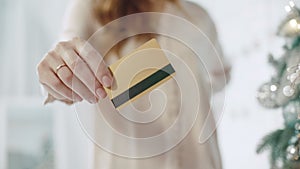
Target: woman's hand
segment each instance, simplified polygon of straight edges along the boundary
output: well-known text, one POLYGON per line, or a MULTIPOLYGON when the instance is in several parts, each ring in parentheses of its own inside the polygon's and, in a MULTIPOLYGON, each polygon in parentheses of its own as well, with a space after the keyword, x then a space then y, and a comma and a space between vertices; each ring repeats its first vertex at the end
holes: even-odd
POLYGON ((71 39, 73 40, 58 43, 55 48, 46 54, 46 55, 37 66, 37 70, 40 82, 48 92, 51 95, 57 99, 67 102, 76 102, 81 101, 84 99, 91 103, 97 103, 100 98, 106 98, 106 93, 102 86, 110 87, 112 83, 112 76, 103 60, 102 56, 87 42, 78 38, 71 39))

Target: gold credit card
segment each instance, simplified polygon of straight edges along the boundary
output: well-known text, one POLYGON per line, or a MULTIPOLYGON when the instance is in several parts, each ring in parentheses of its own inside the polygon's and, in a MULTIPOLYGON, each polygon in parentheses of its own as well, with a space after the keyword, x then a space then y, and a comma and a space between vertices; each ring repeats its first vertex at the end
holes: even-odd
POLYGON ((109 66, 109 68, 113 75, 114 79, 112 86, 109 88, 105 88, 105 89, 115 108, 119 110, 122 107, 144 95, 168 80, 175 71, 173 67, 168 60, 163 51, 160 47, 158 43, 154 38, 150 40, 132 52, 128 55, 123 57, 114 63, 109 66))

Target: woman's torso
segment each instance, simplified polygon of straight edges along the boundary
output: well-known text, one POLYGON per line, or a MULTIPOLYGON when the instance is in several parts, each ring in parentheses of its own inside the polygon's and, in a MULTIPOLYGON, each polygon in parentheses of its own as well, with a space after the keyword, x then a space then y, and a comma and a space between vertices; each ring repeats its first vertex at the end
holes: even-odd
MULTIPOLYGON (((139 138, 143 138, 156 136, 173 127, 177 134, 182 135, 187 134, 182 140, 170 150, 156 156, 138 159, 134 158, 127 158, 112 154, 114 153, 96 146, 94 152, 94 169, 119 169, 123 168, 140 169, 140 168, 147 169, 159 168, 170 169, 221 169, 221 161, 219 153, 216 133, 212 133, 211 137, 204 143, 199 143, 199 135, 204 126, 205 120, 209 120, 208 128, 214 128, 215 124, 213 118, 207 115, 210 113, 210 95, 208 91, 208 85, 205 81, 205 66, 202 66, 197 55, 189 48, 188 44, 184 44, 174 37, 169 37, 165 35, 159 35, 157 39, 162 49, 169 50, 181 59, 173 59, 170 54, 171 63, 175 64, 176 78, 171 79, 159 87, 151 94, 147 94, 132 103, 132 105, 125 107, 120 113, 112 109, 105 107, 105 103, 100 103, 97 107, 101 109, 105 119, 112 127, 116 131, 130 137, 139 138), (188 115, 192 118, 191 111, 195 110, 189 106, 199 106, 199 114, 195 118, 194 124, 190 130, 185 129, 186 126, 191 126, 184 119, 176 125, 172 126, 178 118, 180 113, 188 115), (182 82, 187 78, 181 69, 189 68, 195 78, 198 89, 190 88, 191 81, 182 82), (148 116, 152 114, 158 115, 152 123, 140 123, 130 122, 125 117, 137 120, 144 120, 143 112, 151 119, 155 116, 148 116), (182 96, 186 90, 190 90, 192 95, 188 98, 182 96), (195 99, 194 104, 188 103, 195 99), (194 95, 193 93, 199 93, 194 95)), ((175 15, 185 19, 195 24, 205 33, 209 33, 210 26, 205 21, 201 22, 202 15, 195 19, 195 10, 203 10, 200 8, 195 8, 193 4, 183 2, 183 8, 185 11, 178 9, 174 4, 167 4, 164 11, 166 13, 175 15), (200 20, 196 24, 194 20, 200 20)), ((195 39, 195 35, 187 30, 185 30, 186 25, 174 28, 170 27, 170 22, 176 22, 175 16, 171 19, 161 20, 159 25, 155 28, 157 32, 169 32, 165 29, 169 29, 172 36, 184 32, 187 39, 195 39)), ((108 144, 111 144, 111 150, 124 148, 134 151, 140 147, 122 142, 107 131, 109 133, 105 133, 108 144)), ((199 51, 203 51, 202 55, 207 55, 211 54, 210 47, 205 38, 201 40, 189 41, 198 44, 199 51)), ((129 53, 142 43, 134 40, 129 40, 125 45, 120 55, 123 56, 129 53)), ((93 46, 101 48, 101 42, 97 43, 97 32, 91 39, 93 46)), ((112 55, 104 60, 109 64, 115 62, 119 57, 112 55)), ((173 135, 166 135, 161 144, 169 144, 168 139, 173 135)), ((95 137, 103 135, 103 133, 98 133, 97 127, 95 127, 95 137)), ((95 125, 97 125, 97 120, 95 117, 95 125)), ((94 28, 101 28, 99 25, 94 28)), ((185 22, 178 21, 180 24, 185 22)), ((109 40, 108 32, 107 39, 109 40)))

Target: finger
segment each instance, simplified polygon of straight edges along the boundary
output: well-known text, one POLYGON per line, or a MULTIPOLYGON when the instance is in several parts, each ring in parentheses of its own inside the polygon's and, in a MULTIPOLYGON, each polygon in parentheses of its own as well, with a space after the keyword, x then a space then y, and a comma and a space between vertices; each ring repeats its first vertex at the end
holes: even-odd
MULTIPOLYGON (((61 81, 69 88, 73 90, 74 93, 75 91, 76 96, 77 98, 77 96, 82 99, 83 98, 91 103, 95 101, 93 100, 97 100, 96 96, 75 76, 73 74, 71 70, 66 66, 61 67, 59 70, 55 70, 54 70, 56 66, 51 66, 54 72, 55 71, 56 71, 56 74, 61 81)), ((64 63, 62 59, 58 56, 58 54, 54 52, 55 53, 51 53, 51 57, 48 58, 48 61, 50 65, 59 65, 62 63, 64 63)))
POLYGON ((61 56, 63 60, 72 72, 96 97, 96 89, 100 88, 101 86, 100 82, 97 80, 87 64, 81 59, 72 46, 64 46, 62 47, 64 48, 60 47, 59 52, 63 54, 61 56))
POLYGON ((85 41, 78 38, 73 39, 73 40, 75 44, 75 49, 76 51, 83 60, 87 63, 91 70, 98 80, 98 81, 102 83, 102 85, 106 87, 110 87, 113 79, 111 73, 108 68, 103 59, 103 58, 95 48, 89 43, 85 41))
POLYGON ((59 100, 64 99, 65 99, 65 97, 55 91, 48 86, 47 87, 46 82, 50 80, 48 76, 48 72, 52 72, 52 70, 49 65, 47 58, 48 58, 51 52, 49 53, 47 53, 43 60, 38 64, 37 68, 37 72, 39 80, 43 87, 48 93, 54 97, 59 100))
POLYGON ((102 88, 98 88, 96 91, 97 95, 102 98, 105 98, 107 95, 106 91, 102 88))
POLYGON ((48 78, 42 83, 46 85, 56 92, 64 97, 69 100, 81 101, 82 99, 69 88, 63 84, 63 82, 53 73, 55 72, 49 71, 48 76, 48 78))
POLYGON ((61 100, 66 99, 66 98, 58 93, 48 86, 44 84, 43 83, 43 88, 50 94, 55 98, 59 100, 61 100))
POLYGON ((57 100, 61 101, 67 104, 72 104, 76 101, 69 100, 60 95, 53 90, 49 87, 45 85, 42 86, 46 89, 45 90, 49 91, 48 92, 48 96, 46 100, 44 101, 44 105, 45 105, 54 101, 57 100), (63 98, 58 98, 60 96, 63 98), (58 97, 55 97, 56 96, 58 97))
POLYGON ((62 80, 64 84, 70 88, 82 98, 83 98, 91 103, 92 102, 93 104, 94 100, 97 100, 96 96, 75 76, 74 76, 69 68, 65 66, 60 69, 59 70, 57 73, 58 77, 62 80))

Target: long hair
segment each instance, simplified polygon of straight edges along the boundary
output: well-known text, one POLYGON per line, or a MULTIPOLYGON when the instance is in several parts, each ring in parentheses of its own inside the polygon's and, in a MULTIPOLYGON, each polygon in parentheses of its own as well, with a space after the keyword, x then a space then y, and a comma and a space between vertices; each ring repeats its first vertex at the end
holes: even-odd
MULTIPOLYGON (((98 21, 103 25, 104 25, 114 20, 127 15, 144 12, 154 12, 156 9, 157 5, 155 5, 156 1, 162 1, 174 3, 174 4, 179 6, 179 0, 93 0, 93 12, 98 21)), ((120 51, 126 42, 126 39, 114 46, 110 51, 111 52, 115 52, 116 54, 120 54, 120 51)), ((157 35, 151 34, 145 34, 134 37, 138 40, 141 40, 145 41, 152 38, 156 36, 157 35)), ((137 23, 142 26, 143 26, 143 23, 137 23)))

